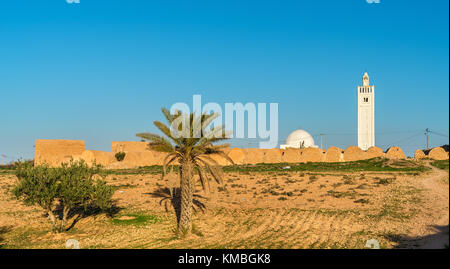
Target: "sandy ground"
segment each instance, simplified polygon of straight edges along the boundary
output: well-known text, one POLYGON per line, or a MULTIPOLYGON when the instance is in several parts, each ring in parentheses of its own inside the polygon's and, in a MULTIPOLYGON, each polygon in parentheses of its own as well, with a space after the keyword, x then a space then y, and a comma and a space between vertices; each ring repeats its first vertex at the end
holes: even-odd
POLYGON ((17 179, 12 175, 0 175, 0 248, 64 248, 66 239, 73 238, 78 240, 82 248, 365 248, 367 239, 376 239, 382 248, 446 248, 449 243, 449 195, 448 172, 432 167, 431 172, 420 174, 391 172, 325 173, 278 172, 256 173, 225 173, 225 186, 212 185, 210 192, 197 191, 196 199, 197 205, 194 220, 195 234, 183 239, 177 238, 173 231, 176 226, 174 209, 165 191, 168 182, 161 180, 160 175, 110 175, 107 179, 108 183, 119 187, 113 196, 121 210, 113 219, 120 220, 131 220, 137 216, 143 215, 155 220, 138 225, 118 225, 109 217, 103 214, 82 218, 66 233, 54 235, 49 232, 49 222, 38 207, 26 206, 14 199, 8 191, 17 179))
POLYGON ((435 216, 431 228, 437 232, 427 236, 418 241, 420 248, 431 248, 433 249, 447 247, 449 246, 449 192, 448 180, 449 176, 448 172, 436 168, 432 166, 427 162, 428 165, 433 171, 431 175, 421 182, 426 190, 428 190, 430 202, 425 204, 425 211, 434 212, 430 215, 435 216), (446 180, 447 184, 443 184, 446 180))

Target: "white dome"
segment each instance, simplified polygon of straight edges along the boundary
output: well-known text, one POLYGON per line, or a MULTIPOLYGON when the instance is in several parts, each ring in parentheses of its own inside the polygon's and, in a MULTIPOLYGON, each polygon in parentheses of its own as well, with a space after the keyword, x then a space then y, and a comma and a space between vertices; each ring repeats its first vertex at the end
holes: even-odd
POLYGON ((307 132, 303 130, 299 129, 299 130, 294 131, 287 137, 286 141, 286 145, 281 145, 286 148, 289 147, 293 148, 297 148, 304 147, 304 148, 311 147, 318 147, 314 145, 314 140, 311 135, 307 132))

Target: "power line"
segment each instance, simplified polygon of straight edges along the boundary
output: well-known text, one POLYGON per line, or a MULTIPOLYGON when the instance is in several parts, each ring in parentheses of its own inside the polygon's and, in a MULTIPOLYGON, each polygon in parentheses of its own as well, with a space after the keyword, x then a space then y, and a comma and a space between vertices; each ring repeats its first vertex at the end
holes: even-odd
MULTIPOLYGON (((401 146, 404 148, 422 147, 424 144, 410 143, 410 141, 423 135, 423 129, 415 129, 417 130, 392 131, 376 132, 376 135, 401 134, 399 133, 413 133, 412 135, 402 139, 384 144, 379 144, 376 146, 384 147, 397 146, 401 146)), ((266 139, 254 138, 233 138, 232 143, 240 145, 245 144, 249 146, 253 145, 257 145, 261 141, 266 141, 266 139)), ((321 138, 321 148, 324 145, 323 136, 357 136, 357 133, 322 133, 320 134, 310 135, 314 138, 321 138)), ((429 132, 444 137, 448 137, 448 135, 428 130, 429 132)), ((334 143, 335 146, 347 146, 347 143, 334 143)), ((286 139, 280 139, 276 142, 281 143, 286 142, 286 139)))
POLYGON ((444 137, 449 138, 449 135, 442 134, 434 131, 429 130, 429 132, 434 134, 440 136, 444 137))
MULTIPOLYGON (((318 134, 314 134, 310 136, 319 138, 321 136, 334 136, 341 135, 356 136, 359 134, 357 133, 322 133, 318 134)), ((399 133, 410 133, 414 132, 416 135, 419 130, 415 130, 417 131, 402 131, 378 133, 375 133, 375 135, 383 135, 399 133)), ((261 138, 254 137, 256 138, 241 138, 233 137, 230 139, 245 141, 253 141, 261 139, 261 138)), ((286 141, 287 137, 284 139, 279 139, 278 142, 286 141)), ((371 134, 369 133, 364 133, 367 134, 371 134)))

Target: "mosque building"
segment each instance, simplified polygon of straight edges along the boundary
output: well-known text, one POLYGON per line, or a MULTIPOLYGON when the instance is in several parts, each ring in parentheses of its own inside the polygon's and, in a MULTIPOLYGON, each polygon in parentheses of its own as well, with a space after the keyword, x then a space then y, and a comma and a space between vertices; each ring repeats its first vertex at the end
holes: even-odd
POLYGON ((307 132, 301 129, 299 129, 294 131, 288 136, 286 140, 286 144, 280 145, 281 150, 282 149, 291 148, 305 148, 312 147, 317 148, 316 144, 315 146, 313 137, 307 132))
MULTIPOLYGON (((357 107, 358 145, 362 150, 366 150, 370 147, 375 145, 375 130, 374 107, 374 85, 369 85, 369 76, 366 71, 363 76, 363 85, 357 87, 357 107)), ((315 146, 313 137, 307 132, 299 128, 291 133, 286 140, 286 144, 280 145, 280 149, 293 148, 306 148, 310 147, 317 148, 316 144, 315 146)))
POLYGON ((374 107, 374 85, 369 85, 369 77, 366 71, 363 76, 363 86, 357 86, 357 106, 358 138, 358 145, 362 150, 366 150, 370 147, 375 145, 375 130, 374 107))

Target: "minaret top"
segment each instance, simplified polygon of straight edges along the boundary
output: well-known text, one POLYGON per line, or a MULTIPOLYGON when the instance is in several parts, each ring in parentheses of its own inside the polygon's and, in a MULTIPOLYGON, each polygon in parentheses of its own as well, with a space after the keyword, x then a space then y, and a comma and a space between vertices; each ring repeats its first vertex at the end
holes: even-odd
POLYGON ((369 76, 367 72, 365 72, 363 76, 363 86, 369 86, 369 76))

